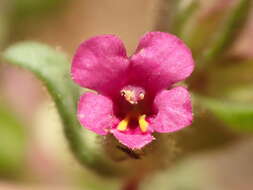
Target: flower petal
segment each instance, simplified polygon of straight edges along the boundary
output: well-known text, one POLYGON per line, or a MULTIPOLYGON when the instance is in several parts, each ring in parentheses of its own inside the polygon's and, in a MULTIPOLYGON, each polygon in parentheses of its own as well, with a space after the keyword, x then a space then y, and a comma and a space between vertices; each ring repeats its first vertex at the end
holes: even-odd
POLYGON ((157 112, 157 114, 155 118, 151 119, 151 127, 156 131, 162 133, 173 132, 185 127, 191 124, 193 119, 192 108, 190 98, 190 96, 187 90, 183 87, 177 87, 171 90, 164 90, 159 93, 155 98, 154 103, 154 108, 157 112))
POLYGON ((146 86, 146 88, 151 88, 156 91, 166 88, 170 85, 176 82, 183 80, 189 76, 192 72, 194 67, 194 63, 190 49, 178 38, 174 35, 162 32, 150 32, 143 36, 140 41, 135 54, 131 57, 131 75, 133 82, 139 84, 142 86, 146 86))
POLYGON ((81 124, 86 128, 98 134, 102 135, 106 135, 111 128, 115 126, 118 122, 118 120, 114 117, 113 112, 113 105, 112 101, 108 98, 104 96, 89 92, 88 92, 83 95, 80 98, 78 106, 78 118, 81 124))
POLYGON ((154 140, 154 137, 149 133, 132 133, 117 131, 119 130, 115 129, 111 131, 115 137, 119 140, 119 142, 131 149, 140 149, 153 140, 154 140))
POLYGON ((113 35, 102 35, 100 36, 94 37, 82 43, 79 47, 73 59, 72 64, 71 72, 73 80, 77 83, 83 87, 89 88, 97 91, 101 93, 110 93, 119 89, 126 78, 126 69, 128 68, 129 62, 127 58, 125 47, 120 39, 113 35))

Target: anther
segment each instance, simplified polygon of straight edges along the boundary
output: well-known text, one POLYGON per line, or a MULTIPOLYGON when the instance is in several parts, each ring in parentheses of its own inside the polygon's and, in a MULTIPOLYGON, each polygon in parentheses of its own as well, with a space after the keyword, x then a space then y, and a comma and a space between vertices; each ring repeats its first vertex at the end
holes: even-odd
POLYGON ((129 118, 127 116, 125 119, 121 120, 117 127, 118 130, 121 131, 125 131, 127 128, 129 122, 129 118))
POLYGON ((143 88, 129 85, 129 86, 124 87, 121 91, 121 95, 124 96, 125 100, 129 102, 131 104, 138 104, 138 102, 144 99, 145 95, 145 90, 143 88))
POLYGON ((142 132, 147 132, 148 128, 148 122, 146 120, 146 115, 144 114, 140 116, 139 116, 138 120, 139 126, 142 132))

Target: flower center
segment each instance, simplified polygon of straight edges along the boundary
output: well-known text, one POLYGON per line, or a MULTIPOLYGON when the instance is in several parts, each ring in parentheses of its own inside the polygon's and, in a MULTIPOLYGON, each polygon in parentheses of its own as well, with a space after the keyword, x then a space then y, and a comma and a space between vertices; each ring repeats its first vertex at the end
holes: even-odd
POLYGON ((145 114, 141 114, 141 109, 140 102, 144 100, 145 96, 145 91, 143 88, 135 86, 129 85, 125 87, 120 91, 121 94, 124 98, 130 107, 129 111, 126 115, 123 120, 120 121, 117 127, 118 130, 121 131, 125 131, 127 130, 129 125, 132 123, 136 124, 137 123, 140 128, 142 132, 147 132, 148 127, 148 123, 146 120, 146 116, 145 114))

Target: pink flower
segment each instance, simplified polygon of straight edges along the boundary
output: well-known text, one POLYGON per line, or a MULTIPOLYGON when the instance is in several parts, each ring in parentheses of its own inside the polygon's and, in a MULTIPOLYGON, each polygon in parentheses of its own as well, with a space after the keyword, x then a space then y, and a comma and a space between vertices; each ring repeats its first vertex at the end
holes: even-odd
POLYGON ((81 124, 86 128, 100 135, 106 135, 111 132, 119 141, 119 142, 132 149, 139 149, 151 142, 154 138, 151 132, 168 133, 173 132, 181 129, 191 124, 193 117, 190 96, 187 90, 183 87, 176 87, 166 91, 166 89, 175 83, 183 80, 189 76, 192 72, 194 67, 194 62, 190 51, 182 41, 175 36, 167 33, 159 32, 151 32, 144 35, 141 39, 135 53, 130 57, 127 56, 125 48, 121 40, 113 35, 103 35, 94 37, 82 43, 78 49, 73 59, 71 72, 73 80, 78 84, 83 87, 95 90, 98 93, 92 92, 88 92, 82 95, 79 101, 78 108, 78 118, 81 124))

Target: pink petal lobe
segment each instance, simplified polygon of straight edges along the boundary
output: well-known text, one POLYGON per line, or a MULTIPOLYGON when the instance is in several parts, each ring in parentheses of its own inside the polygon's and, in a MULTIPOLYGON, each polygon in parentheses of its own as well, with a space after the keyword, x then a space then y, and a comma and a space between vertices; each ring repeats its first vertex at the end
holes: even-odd
POLYGON ((83 87, 89 88, 97 91, 104 94, 112 93, 112 91, 116 91, 121 88, 122 84, 126 79, 126 69, 128 68, 129 62, 127 58, 125 47, 120 39, 113 35, 103 35, 94 37, 82 43, 77 50, 77 51, 73 58, 71 72, 73 80, 78 84, 83 87))
POLYGON ((111 131, 114 136, 119 140, 119 142, 131 149, 140 149, 149 143, 153 140, 154 140, 154 137, 149 133, 135 133, 123 132, 119 131, 116 129, 115 129, 111 131))
POLYGON ((113 105, 112 100, 104 96, 89 92, 87 92, 80 97, 78 105, 78 118, 81 124, 86 128, 98 134, 102 135, 106 135, 111 128, 115 126, 118 122, 118 120, 114 117, 113 112, 113 105))
POLYGON ((191 124, 193 119, 192 108, 190 99, 190 95, 187 90, 183 87, 176 87, 170 90, 164 90, 159 93, 155 98, 154 103, 154 108, 157 112, 157 114, 151 121, 151 125, 155 131, 162 133, 174 132, 183 128, 190 125, 191 124))
POLYGON ((142 37, 137 48, 136 53, 132 56, 131 61, 131 77, 134 82, 146 87, 151 88, 156 91, 166 88, 170 85, 179 81, 183 80, 189 76, 192 72, 194 67, 194 63, 190 49, 178 38, 174 35, 162 32, 149 32, 142 37))

